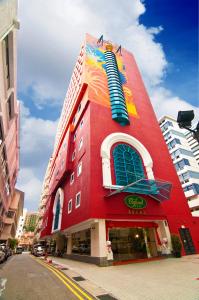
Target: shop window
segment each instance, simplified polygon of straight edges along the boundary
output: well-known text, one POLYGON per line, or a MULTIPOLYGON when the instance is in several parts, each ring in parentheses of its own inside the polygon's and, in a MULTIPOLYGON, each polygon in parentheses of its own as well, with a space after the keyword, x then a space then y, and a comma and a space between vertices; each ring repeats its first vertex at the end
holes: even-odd
POLYGON ((82 172, 82 162, 80 162, 77 167, 77 176, 81 176, 80 175, 82 172))
POLYGON ((72 185, 74 181, 74 172, 73 172, 70 177, 70 185, 72 185))
POLYGON ((68 213, 69 215, 72 211, 72 200, 73 199, 69 200, 68 205, 68 213))
POLYGON ((79 142, 79 151, 80 151, 83 145, 83 138, 81 138, 79 142))
POLYGON ((76 200, 75 207, 78 208, 80 206, 81 202, 81 192, 80 192, 76 194, 76 200))
POLYGON ((72 234, 72 253, 82 255, 90 255, 91 253, 91 229, 86 229, 72 234))
POLYGON ((116 185, 118 185, 125 186, 142 178, 144 178, 144 171, 141 158, 139 155, 133 148, 126 144, 119 144, 113 149, 114 168, 116 180, 116 185))

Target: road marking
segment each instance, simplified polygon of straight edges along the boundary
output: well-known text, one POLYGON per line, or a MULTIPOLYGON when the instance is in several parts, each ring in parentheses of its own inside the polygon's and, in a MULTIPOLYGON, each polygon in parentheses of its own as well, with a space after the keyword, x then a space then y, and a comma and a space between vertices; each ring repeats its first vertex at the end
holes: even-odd
POLYGON ((63 273, 52 266, 50 266, 36 258, 32 257, 32 258, 45 267, 50 270, 70 289, 72 293, 76 295, 78 299, 83 300, 86 298, 88 300, 92 300, 95 298, 92 298, 85 292, 76 284, 71 280, 64 274, 63 273), (70 286, 71 284, 72 286, 72 287, 70 286), (79 291, 80 295, 78 293, 79 291), (76 290, 73 289, 75 288, 76 290), (84 298, 81 297, 83 296, 84 298))
POLYGON ((0 295, 1 297, 2 293, 5 289, 5 287, 7 280, 6 278, 1 278, 0 281, 0 295))

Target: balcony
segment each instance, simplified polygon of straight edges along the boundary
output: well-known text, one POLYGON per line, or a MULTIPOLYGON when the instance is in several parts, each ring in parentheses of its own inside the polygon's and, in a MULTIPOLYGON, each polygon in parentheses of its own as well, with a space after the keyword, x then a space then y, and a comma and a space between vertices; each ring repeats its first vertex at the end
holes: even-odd
POLYGON ((196 199, 195 197, 191 200, 188 201, 189 206, 190 208, 199 207, 199 196, 196 196, 196 199))

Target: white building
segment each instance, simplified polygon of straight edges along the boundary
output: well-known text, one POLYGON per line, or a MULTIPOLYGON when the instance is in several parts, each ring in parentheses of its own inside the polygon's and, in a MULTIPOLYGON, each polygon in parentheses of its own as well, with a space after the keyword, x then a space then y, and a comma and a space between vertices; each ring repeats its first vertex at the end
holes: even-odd
MULTIPOLYGON (((186 131, 185 134, 190 147, 195 157, 198 164, 199 166, 199 145, 198 141, 194 138, 192 133, 188 131, 186 131)), ((196 127, 196 123, 193 127, 195 129, 196 127)))
POLYGON ((21 216, 20 217, 18 225, 16 234, 16 238, 20 238, 23 234, 23 229, 26 216, 27 212, 27 209, 23 209, 23 215, 21 216))
POLYGON ((199 216, 199 161, 199 146, 197 141, 192 137, 192 133, 186 132, 188 130, 180 129, 176 120, 169 116, 165 116, 159 119, 159 123, 165 140, 178 175, 183 189, 189 205, 191 212, 193 216, 199 216))

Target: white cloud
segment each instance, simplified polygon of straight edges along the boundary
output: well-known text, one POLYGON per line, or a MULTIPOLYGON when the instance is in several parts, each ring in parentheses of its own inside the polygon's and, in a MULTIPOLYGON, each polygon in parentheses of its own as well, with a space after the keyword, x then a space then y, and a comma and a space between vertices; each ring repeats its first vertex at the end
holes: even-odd
POLYGON ((163 87, 156 87, 151 89, 150 94, 151 101, 154 109, 158 118, 165 115, 169 115, 177 119, 177 115, 179 110, 194 110, 195 117, 194 119, 195 121, 199 119, 199 108, 192 105, 188 103, 184 100, 179 98, 179 97, 172 94, 172 92, 167 89, 163 87))
POLYGON ((39 202, 41 193, 42 185, 42 180, 39 180, 35 175, 33 171, 29 168, 22 168, 20 171, 18 180, 17 187, 21 190, 25 192, 25 203, 24 207, 28 207, 28 210, 36 210, 38 207, 39 202))
POLYGON ((36 209, 38 205, 40 197, 42 184, 48 161, 53 150, 54 139, 56 132, 57 125, 57 121, 44 120, 42 119, 32 117, 27 107, 24 106, 23 102, 21 102, 21 116, 20 149, 20 169, 17 187, 21 190, 25 192, 26 205, 32 209, 36 209))
MULTIPOLYGON (((140 23, 139 17, 145 13, 146 9, 143 1, 139 0, 103 0, 99 1, 91 0, 56 0, 36 0, 32 1, 20 0, 19 13, 21 28, 18 34, 18 71, 19 91, 31 97, 38 109, 45 109, 46 105, 58 107, 62 104, 77 56, 86 32, 98 37, 103 33, 105 39, 109 39, 121 45, 131 51, 134 55, 150 95, 157 116, 168 114, 176 118, 178 110, 194 109, 198 113, 197 109, 175 95, 170 91, 163 87, 163 81, 168 65, 162 45, 156 41, 156 36, 164 29, 160 26, 149 28, 140 23)), ((26 193, 27 203, 34 203, 38 202, 42 181, 49 157, 52 152, 57 122, 35 118, 29 112, 25 104, 22 108, 21 133, 21 171, 18 184, 26 193)))
POLYGON ((35 104, 40 108, 46 105, 59 105, 62 103, 77 55, 86 32, 88 32, 98 37, 103 33, 106 39, 110 39, 119 44, 121 44, 133 52, 135 56, 141 71, 147 83, 156 84, 160 82, 167 64, 163 50, 161 45, 155 42, 155 37, 162 29, 161 27, 149 28, 139 24, 139 18, 145 11, 144 4, 139 0, 127 0, 119 1, 116 6, 115 0, 89 1, 78 0, 74 1, 66 0, 58 0, 56 3, 51 0, 42 0, 29 1, 21 0, 20 4, 19 15, 21 23, 21 28, 19 32, 19 45, 18 49, 19 59, 19 87, 20 91, 27 92, 30 87, 33 91, 35 104))

